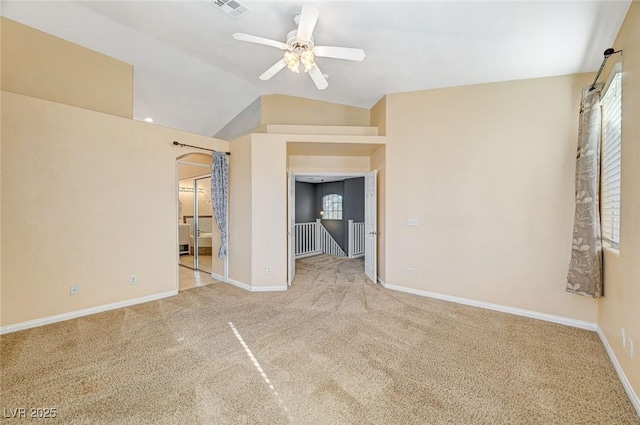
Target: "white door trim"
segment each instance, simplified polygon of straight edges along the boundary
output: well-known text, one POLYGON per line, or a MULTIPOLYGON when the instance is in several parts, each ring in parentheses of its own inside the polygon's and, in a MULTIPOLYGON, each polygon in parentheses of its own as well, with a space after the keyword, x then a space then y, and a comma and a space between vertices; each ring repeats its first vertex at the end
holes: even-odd
POLYGON ((373 283, 377 283, 377 169, 366 174, 364 187, 365 195, 364 210, 365 208, 365 274, 373 283))
POLYGON ((360 173, 355 173, 349 172, 351 173, 329 172, 313 172, 299 171, 295 171, 295 176, 308 177, 343 177, 352 178, 361 177, 365 177, 367 173, 362 172, 360 173))
MULTIPOLYGON (((187 178, 193 180, 200 179, 211 175, 211 164, 195 163, 178 159, 175 162, 175 201, 174 203, 176 207, 175 216, 178 217, 178 213, 177 209, 179 198, 179 185, 181 181, 186 179, 179 180, 179 165, 208 168, 209 172, 210 173, 187 178)), ((229 202, 229 198, 227 198, 227 212, 226 216, 227 240, 227 254, 223 261, 223 275, 219 275, 216 273, 211 273, 212 277, 227 283, 229 282, 229 202)), ((180 273, 179 264, 179 255, 177 244, 176 245, 176 263, 178 266, 176 269, 176 288, 179 288, 180 273)), ((176 237, 179 238, 177 224, 176 226, 176 237)), ((228 161, 228 168, 231 166, 230 161, 228 161)))
POLYGON ((287 191, 288 195, 287 199, 287 245, 288 249, 287 254, 287 261, 288 265, 287 274, 288 276, 287 283, 290 287, 295 276, 295 251, 294 247, 295 229, 295 178, 296 174, 289 169, 287 171, 287 191))
MULTIPOLYGON (((295 181, 295 176, 308 177, 341 177, 350 178, 365 177, 371 173, 375 173, 377 183, 377 170, 373 170, 369 172, 325 172, 303 171, 292 171, 291 169, 287 169, 288 177, 290 172, 294 176, 293 180, 295 181)), ((377 266, 377 235, 374 235, 375 239, 374 243, 376 251, 374 254, 376 262, 374 269, 374 273, 377 266)), ((290 234, 287 233, 288 248, 291 244, 290 234)), ((374 213, 377 217, 377 200, 374 209, 374 213)), ((292 202, 288 193, 288 202, 292 202)), ((291 231, 288 226, 287 232, 291 231)), ((365 202, 365 210, 366 208, 366 200, 365 202)), ((290 254, 290 250, 286 253, 290 254)), ((377 282, 375 278, 373 282, 377 282)), ((377 230, 377 223, 376 225, 376 232, 377 230)))

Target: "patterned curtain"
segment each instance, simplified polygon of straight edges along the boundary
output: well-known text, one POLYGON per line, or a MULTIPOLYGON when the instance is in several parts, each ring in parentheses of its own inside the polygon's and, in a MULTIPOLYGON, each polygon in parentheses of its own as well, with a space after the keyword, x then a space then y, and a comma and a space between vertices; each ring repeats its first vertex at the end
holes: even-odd
POLYGON ((227 212, 228 190, 228 167, 225 152, 214 152, 212 156, 211 191, 211 196, 216 222, 221 232, 221 244, 218 255, 219 259, 227 256, 227 212))
POLYGON ((580 110, 578 144, 576 164, 576 181, 575 212, 573 232, 573 239, 567 286, 566 290, 576 294, 598 298, 603 295, 602 276, 602 251, 599 206, 600 172, 601 127, 600 88, 590 91, 588 87, 583 89, 581 106, 580 110))

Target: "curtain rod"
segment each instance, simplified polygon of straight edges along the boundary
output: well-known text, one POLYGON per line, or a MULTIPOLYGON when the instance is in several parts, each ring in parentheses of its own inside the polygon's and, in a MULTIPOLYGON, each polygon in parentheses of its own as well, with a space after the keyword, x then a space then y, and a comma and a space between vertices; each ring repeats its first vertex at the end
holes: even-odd
POLYGON ((593 91, 596 87, 597 81, 601 73, 602 72, 609 57, 613 55, 613 54, 620 53, 622 50, 615 51, 614 48, 609 48, 604 51, 604 58, 602 63, 595 77, 593 84, 590 86, 589 91, 593 91))
MULTIPOLYGON (((190 147, 192 148, 204 150, 212 152, 216 152, 215 150, 201 147, 197 146, 190 145, 177 142, 178 141, 173 141, 173 145, 183 147, 190 147)), ((226 155, 230 155, 230 152, 225 152, 226 155)))

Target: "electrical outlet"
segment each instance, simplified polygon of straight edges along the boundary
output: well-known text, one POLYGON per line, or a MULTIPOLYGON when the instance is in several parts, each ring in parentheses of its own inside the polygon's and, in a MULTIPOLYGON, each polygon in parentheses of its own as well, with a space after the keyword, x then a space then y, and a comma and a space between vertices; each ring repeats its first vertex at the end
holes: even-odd
POLYGON ((630 358, 633 359, 634 357, 634 344, 632 339, 630 337, 629 340, 629 350, 630 358))
POLYGON ((271 274, 272 272, 272 268, 271 266, 267 266, 266 270, 268 274, 271 274))
POLYGON ((71 285, 70 286, 70 295, 78 295, 79 293, 79 285, 75 284, 71 285))
POLYGON ((413 276, 413 270, 412 268, 408 268, 407 271, 408 276, 413 276))
POLYGON ((623 348, 626 347, 626 334, 624 328, 621 328, 621 334, 622 346, 623 348))
POLYGON ((135 275, 131 275, 130 278, 129 283, 132 285, 136 285, 137 283, 137 276, 135 275))

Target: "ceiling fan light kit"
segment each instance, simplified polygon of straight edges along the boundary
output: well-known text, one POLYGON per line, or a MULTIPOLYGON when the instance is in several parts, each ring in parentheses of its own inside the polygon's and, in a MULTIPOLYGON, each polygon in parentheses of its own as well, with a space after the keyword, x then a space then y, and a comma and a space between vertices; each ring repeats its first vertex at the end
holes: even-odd
POLYGON ((311 51, 305 51, 300 54, 294 51, 288 51, 284 53, 284 59, 286 63, 288 68, 292 71, 296 73, 300 73, 300 65, 302 65, 304 72, 309 72, 312 67, 315 66, 315 57, 311 51))
POLYGON ((301 70, 309 74, 318 89, 322 90, 328 87, 326 76, 319 68, 316 62, 316 57, 322 57, 360 61, 365 58, 365 50, 345 47, 321 46, 315 46, 312 35, 319 16, 319 10, 313 6, 304 5, 300 15, 294 15, 294 22, 298 25, 297 29, 290 31, 287 35, 287 42, 285 43, 247 34, 239 33, 232 34, 235 39, 274 47, 284 50, 283 58, 262 74, 259 78, 265 81, 271 78, 282 69, 286 67, 294 73, 300 73, 301 70))
POLYGON ((315 61, 315 56, 313 52, 314 45, 312 39, 306 41, 302 40, 297 37, 297 30, 292 30, 287 36, 287 50, 284 54, 284 58, 288 68, 295 73, 300 73, 301 64, 304 72, 309 72, 312 67, 316 66, 315 61))

